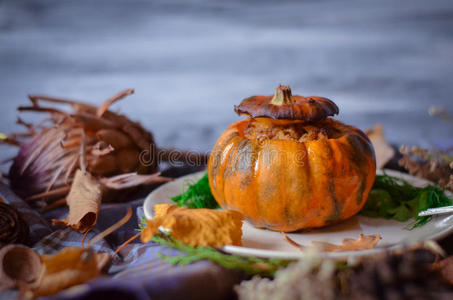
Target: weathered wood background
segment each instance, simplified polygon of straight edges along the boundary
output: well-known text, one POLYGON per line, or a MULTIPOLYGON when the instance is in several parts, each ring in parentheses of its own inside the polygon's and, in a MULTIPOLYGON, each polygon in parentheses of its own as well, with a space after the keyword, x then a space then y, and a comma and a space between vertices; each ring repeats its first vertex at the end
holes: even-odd
MULTIPOLYGON (((429 116, 427 110, 431 105, 444 106, 453 113, 453 1, 400 0, 362 1, 199 1, 112 1, 37 1, 0 1, 0 132, 17 131, 15 107, 26 102, 27 93, 38 93, 84 100, 99 103, 123 88, 136 88, 136 94, 113 106, 118 110, 141 122, 155 134, 159 145, 208 151, 227 124, 238 119, 232 109, 242 98, 256 94, 271 94, 279 83, 291 85, 296 93, 304 95, 321 95, 333 99, 340 107, 340 119, 364 129, 383 122, 388 138, 395 143, 435 143, 451 136, 453 127, 429 116)), ((2 158, 13 151, 2 148, 2 158)), ((37 120, 35 116, 24 114, 23 118, 37 120)))

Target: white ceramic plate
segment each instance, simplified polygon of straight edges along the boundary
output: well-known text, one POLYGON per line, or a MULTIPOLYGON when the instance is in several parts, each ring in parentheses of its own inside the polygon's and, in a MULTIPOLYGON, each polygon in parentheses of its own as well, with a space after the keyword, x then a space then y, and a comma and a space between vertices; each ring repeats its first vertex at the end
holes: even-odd
MULTIPOLYGON (((319 229, 287 234, 290 238, 300 244, 308 246, 311 241, 322 241, 341 245, 342 238, 358 238, 360 233, 367 235, 380 234, 382 238, 375 249, 371 250, 323 253, 324 255, 334 258, 343 258, 374 254, 388 248, 395 248, 426 240, 438 240, 453 231, 453 215, 435 215, 431 222, 421 227, 410 230, 404 229, 411 221, 405 223, 392 220, 365 217, 359 215, 335 225, 319 229)), ((245 220, 242 227, 243 233, 242 246, 226 246, 222 249, 229 253, 250 256, 255 256, 271 258, 296 259, 301 256, 301 251, 286 241, 281 233, 255 228, 245 220)), ((185 184, 194 183, 203 176, 204 171, 182 177, 161 186, 148 195, 144 203, 144 215, 150 220, 153 216, 153 205, 163 203, 173 203, 170 198, 181 193, 185 184)), ((402 178, 416 186, 423 186, 429 183, 428 181, 395 171, 388 170, 384 171, 389 175, 402 178)), ((446 195, 452 197, 451 192, 446 195)))

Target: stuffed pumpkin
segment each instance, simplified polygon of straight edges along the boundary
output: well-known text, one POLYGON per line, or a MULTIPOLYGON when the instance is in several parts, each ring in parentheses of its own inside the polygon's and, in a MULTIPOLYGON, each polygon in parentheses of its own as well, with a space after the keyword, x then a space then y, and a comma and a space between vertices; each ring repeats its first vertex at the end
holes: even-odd
POLYGON ((337 105, 327 98, 294 96, 288 86, 279 86, 273 96, 255 96, 244 99, 234 110, 240 115, 247 115, 246 119, 229 125, 220 137, 212 150, 208 165, 209 184, 216 200, 222 208, 235 210, 241 212, 247 220, 257 227, 284 232, 290 232, 302 229, 322 227, 347 219, 359 212, 365 203, 375 178, 376 165, 373 147, 367 136, 357 128, 342 123, 330 117, 339 113, 337 105))

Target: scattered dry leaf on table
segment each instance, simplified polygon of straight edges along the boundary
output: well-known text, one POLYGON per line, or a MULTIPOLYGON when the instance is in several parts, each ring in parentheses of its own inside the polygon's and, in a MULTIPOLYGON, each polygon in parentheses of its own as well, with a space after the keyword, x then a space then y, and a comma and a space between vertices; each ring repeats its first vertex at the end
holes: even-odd
POLYGON ((54 224, 61 225, 65 225, 72 228, 74 230, 80 232, 85 232, 96 224, 98 214, 101 202, 101 185, 98 180, 88 173, 84 174, 81 170, 77 170, 72 186, 67 198, 67 203, 69 207, 69 214, 65 220, 53 220, 54 224))
MULTIPOLYGON (((337 245, 325 242, 316 241, 312 241, 311 245, 316 247, 323 251, 330 252, 347 251, 351 251, 373 249, 381 239, 381 237, 379 234, 371 235, 366 235, 360 234, 359 239, 344 238, 342 241, 342 245, 337 245)), ((293 240, 285 234, 284 236, 287 241, 294 246, 299 248, 303 250, 307 247, 299 244, 293 240)))
POLYGON ((395 150, 391 147, 385 138, 383 134, 383 129, 381 124, 377 124, 373 129, 365 131, 370 139, 374 148, 376 157, 376 165, 377 169, 382 169, 388 161, 390 161, 395 154, 395 150))
POLYGON ((37 281, 41 277, 43 270, 43 265, 40 257, 33 249, 20 245, 9 245, 0 249, 0 287, 7 288, 11 288, 31 284, 37 281))
POLYGON ((317 241, 312 242, 313 245, 318 247, 325 251, 329 252, 346 251, 362 250, 373 249, 377 244, 380 241, 381 237, 379 234, 373 235, 366 235, 360 234, 359 238, 357 239, 344 238, 342 241, 342 245, 337 245, 325 242, 315 242, 317 241))
POLYGON ((189 209, 168 204, 159 204, 154 206, 155 216, 152 220, 147 220, 147 226, 142 232, 141 238, 143 242, 147 242, 151 240, 152 236, 157 233, 160 227, 170 230, 172 236, 184 243, 193 246, 204 246, 221 247, 225 245, 241 245, 243 215, 237 212, 230 210, 224 210, 222 211, 210 209, 189 209))
MULTIPOLYGON (((17 287, 23 293, 21 296, 26 298, 46 296, 55 294, 65 289, 85 282, 101 275, 102 272, 107 271, 111 261, 112 256, 108 253, 101 253, 95 252, 92 248, 68 247, 61 250, 57 253, 53 255, 42 255, 41 257, 34 251, 28 247, 17 245, 10 245, 0 249, 0 287, 12 288, 17 287)), ((132 210, 129 206, 126 215, 120 220, 102 232, 97 235, 90 241, 89 246, 94 244, 126 223, 132 215, 132 210)))
MULTIPOLYGON (((41 280, 30 289, 35 297, 50 295, 54 294, 62 290, 85 282, 101 275, 102 272, 107 270, 111 261, 111 255, 107 253, 97 253, 90 247, 86 248, 72 247, 68 247, 63 249, 54 255, 43 255, 42 260, 45 267, 45 272, 41 280)), ((132 215, 132 210, 129 206, 126 215, 120 220, 102 232, 97 235, 89 242, 89 246, 94 244, 126 223, 132 215)))
POLYGON ((42 260, 45 267, 45 271, 42 278, 32 289, 34 297, 52 295, 62 290, 85 282, 101 275, 101 271, 107 262, 106 258, 111 256, 107 253, 97 253, 91 248, 68 247, 53 255, 43 255, 42 260))

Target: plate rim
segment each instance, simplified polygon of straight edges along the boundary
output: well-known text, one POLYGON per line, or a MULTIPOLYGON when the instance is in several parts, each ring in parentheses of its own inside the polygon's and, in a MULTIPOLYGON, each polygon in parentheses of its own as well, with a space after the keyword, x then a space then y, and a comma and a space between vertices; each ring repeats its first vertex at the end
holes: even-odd
MULTIPOLYGON (((245 247, 243 246, 226 245, 220 249, 231 254, 245 256, 262 257, 267 258, 286 259, 291 260, 300 258, 304 256, 304 252, 294 252, 245 247)), ((409 245, 403 241, 387 247, 352 251, 328 252, 320 252, 320 256, 336 259, 342 259, 354 257, 362 257, 394 250, 400 249, 409 245)), ((387 174, 393 176, 401 178, 405 180, 412 180, 415 178, 425 185, 434 184, 434 183, 426 179, 417 177, 409 174, 394 170, 386 169, 381 169, 376 171, 377 175, 387 174)), ((151 213, 147 208, 151 200, 152 194, 165 188, 168 183, 165 183, 149 193, 146 197, 143 203, 143 210, 145 218, 152 219, 151 213)), ((438 240, 450 234, 453 230, 453 223, 451 225, 438 232, 433 233, 429 235, 429 240, 422 237, 422 241, 434 240, 438 240)), ((176 180, 181 181, 196 177, 201 177, 207 170, 203 170, 175 178, 176 180)), ((447 190, 445 192, 448 197, 452 198, 453 194, 447 190)))

